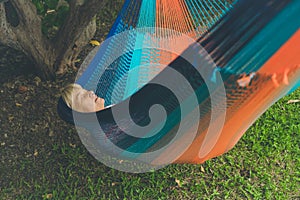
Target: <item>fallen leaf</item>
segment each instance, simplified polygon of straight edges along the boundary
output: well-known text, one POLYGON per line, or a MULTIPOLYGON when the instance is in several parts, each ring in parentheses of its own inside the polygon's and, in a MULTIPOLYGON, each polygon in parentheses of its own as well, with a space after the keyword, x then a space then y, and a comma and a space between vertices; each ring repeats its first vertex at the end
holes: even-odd
POLYGON ((14 116, 9 116, 8 119, 10 122, 14 119, 14 116))
POLYGON ((76 148, 76 144, 69 143, 69 146, 73 148, 76 148))
POLYGON ((54 136, 54 133, 51 129, 49 132, 49 136, 52 137, 54 136))
POLYGON ((49 14, 55 12, 55 10, 47 10, 47 14, 49 14))
POLYGON ((201 165, 200 167, 200 171, 204 173, 205 171, 204 167, 201 165))
POLYGON ((300 100, 290 100, 286 103, 290 104, 293 103, 297 103, 300 102, 300 100))
POLYGON ((100 44, 100 42, 96 40, 92 40, 91 39, 90 44, 94 46, 99 46, 100 44))
POLYGON ((14 104, 18 107, 21 107, 23 105, 19 103, 14 104))
POLYGON ((81 59, 77 59, 73 62, 77 63, 81 61, 81 59))
POLYGON ((43 195, 42 197, 47 199, 51 199, 53 196, 53 194, 45 194, 47 195, 43 195))
POLYGON ((37 75, 34 79, 34 81, 37 87, 38 85, 39 87, 39 85, 41 81, 41 80, 37 75))
POLYGON ((18 92, 22 94, 23 93, 24 93, 29 89, 25 86, 19 86, 18 88, 18 92))
POLYGON ((182 187, 182 184, 180 180, 176 179, 175 180, 175 181, 179 187, 182 187))
POLYGON ((36 156, 38 156, 38 152, 39 151, 35 150, 33 155, 36 156))

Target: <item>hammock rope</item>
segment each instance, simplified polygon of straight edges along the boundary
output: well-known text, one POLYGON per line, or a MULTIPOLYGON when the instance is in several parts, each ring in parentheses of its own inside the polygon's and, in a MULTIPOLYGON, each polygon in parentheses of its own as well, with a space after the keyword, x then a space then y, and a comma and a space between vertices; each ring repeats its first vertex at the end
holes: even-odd
MULTIPOLYGON (((101 151, 111 153, 111 143, 123 150, 113 153, 117 158, 139 159, 147 163, 200 163, 222 154, 232 148, 253 122, 270 106, 279 99, 300 86, 300 30, 300 0, 263 0, 259 1, 241 0, 231 3, 225 0, 142 0, 126 0, 122 9, 108 36, 108 41, 103 43, 83 73, 78 77, 77 82, 88 90, 93 90, 109 104, 118 104, 95 114, 76 112, 67 107, 60 98, 58 105, 58 112, 63 119, 75 124, 74 115, 76 119, 76 125, 85 127, 92 135, 94 143, 100 144, 101 151), (157 103, 165 108, 166 120, 153 122, 155 128, 140 132, 139 137, 128 134, 137 126, 146 127, 152 120, 149 113, 150 108, 157 103), (172 143, 183 119, 187 119, 194 112, 199 113, 199 118, 184 122, 187 128, 186 133, 172 143), (143 160, 141 154, 154 152, 165 146, 167 147, 159 155, 143 160), (179 98, 168 89, 155 83, 165 81, 177 89, 179 98), (215 134, 211 134, 211 126, 219 127, 221 114, 227 112, 221 132, 215 127, 215 134), (115 119, 114 110, 129 108, 128 115, 119 114, 120 122, 115 119), (188 81, 193 91, 188 90, 179 80, 182 76, 188 81), (195 128, 197 132, 183 152, 179 152, 187 143, 195 128), (192 104, 191 95, 196 95, 197 105, 192 104), (182 104, 187 106, 189 112, 184 112, 180 109, 182 104), (204 60, 200 59, 204 50, 208 53, 204 60), (172 70, 181 75, 167 76, 172 70), (219 117, 215 117, 214 111, 221 113, 219 117), (167 49, 176 49, 173 53, 167 49), (92 123, 95 117, 98 123, 92 123), (214 85, 212 91, 209 85, 214 85), (192 40, 185 40, 186 36, 192 40), (174 153, 178 157, 171 157, 174 153)), ((99 153, 93 152, 94 157, 99 158, 99 153)))
MULTIPOLYGON (((156 33, 159 37, 168 38, 179 37, 183 34, 187 35, 195 39, 204 33, 221 17, 230 9, 231 5, 224 0, 212 1, 211 3, 215 8, 217 4, 221 9, 213 9, 205 3, 206 7, 202 1, 189 0, 185 1, 180 0, 176 1, 170 0, 146 1, 126 0, 122 10, 108 36, 108 38, 127 30, 149 27, 157 27, 156 33)), ((134 33, 123 41, 111 41, 105 48, 105 52, 99 51, 95 57, 97 57, 90 66, 90 73, 86 73, 77 81, 88 89, 94 90, 94 85, 98 82, 96 94, 106 99, 107 104, 115 104, 125 99, 136 91, 140 87, 148 82, 163 69, 153 67, 148 69, 144 68, 138 72, 138 80, 139 84, 131 89, 126 86, 130 85, 124 78, 125 74, 135 66, 139 65, 143 65, 143 58, 150 58, 158 63, 160 58, 170 62, 171 58, 166 59, 167 56, 162 52, 157 52, 157 50, 149 50, 133 51, 135 44, 146 46, 152 40, 141 34, 134 33), (114 63, 110 65, 99 82, 94 74, 103 74, 103 66, 109 65, 106 63, 108 54, 114 54, 114 49, 118 48, 123 42, 127 42, 126 49, 127 53, 122 56, 114 63), (119 84, 119 95, 114 99, 110 99, 116 84, 119 84), (118 77, 122 77, 121 83, 118 77), (125 95, 122 91, 126 91, 125 95)))

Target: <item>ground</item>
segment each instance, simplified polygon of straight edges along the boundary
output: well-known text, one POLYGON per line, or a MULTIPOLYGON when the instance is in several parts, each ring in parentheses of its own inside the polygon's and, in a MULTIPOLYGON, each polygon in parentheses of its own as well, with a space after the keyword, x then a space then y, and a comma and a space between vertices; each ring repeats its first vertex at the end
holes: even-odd
MULTIPOLYGON (((74 137, 74 128, 60 120, 56 112, 56 106, 60 91, 63 85, 74 80, 75 73, 69 71, 64 78, 53 82, 47 81, 43 81, 31 71, 29 61, 26 66, 19 65, 22 62, 28 62, 20 56, 20 62, 16 59, 12 64, 6 62, 5 66, 1 62, 0 75, 0 85, 1 113, 0 117, 1 125, 1 133, 0 138, 1 144, 1 180, 1 187, 9 187, 9 185, 16 182, 25 175, 29 178, 35 179, 43 176, 39 173, 45 173, 45 159, 55 156, 52 151, 54 143, 59 146, 66 142, 75 145, 79 144, 74 137), (29 168, 24 168, 24 162, 31 162, 34 164, 29 168)), ((3 55, 4 51, 9 55, 4 57, 14 59, 18 53, 14 51, 2 48, 0 54, 3 55)))
POLYGON ((171 165, 158 171, 144 174, 133 174, 116 171, 105 166, 92 157, 82 144, 74 127, 66 123, 59 118, 56 111, 56 107, 62 86, 73 81, 77 72, 70 71, 63 77, 54 81, 41 81, 30 69, 30 63, 25 60, 18 53, 1 47, 0 52, 8 60, 0 63, 0 97, 1 101, 0 132, 0 199, 134 199, 192 199, 196 198, 211 199, 300 199, 300 160, 300 150, 299 146, 300 136, 299 112, 300 108, 299 103, 288 103, 289 100, 300 100, 300 89, 273 106, 250 128, 235 148, 225 155, 209 161, 202 165, 171 165))
MULTIPOLYGON (((66 84, 74 81, 76 72, 70 70, 69 72, 55 81, 41 81, 39 77, 34 74, 30 62, 17 52, 0 46, 0 103, 0 199, 197 199, 296 199, 300 199, 300 151, 299 144, 300 138, 299 111, 300 107, 299 103, 286 103, 290 100, 300 99, 300 94, 299 90, 277 103, 262 116, 248 131, 234 149, 225 155, 209 161, 202 165, 172 165, 158 171, 144 174, 131 174, 117 171, 105 166, 92 157, 82 144, 73 126, 66 123, 59 118, 56 111, 57 101, 60 95, 60 89, 66 84)), ((115 13, 108 13, 101 30, 97 34, 96 39, 101 40, 109 29, 112 20, 115 13)), ((82 59, 92 47, 88 46, 81 56, 82 59)))
MULTIPOLYGON (((0 199, 6 198, 10 198, 14 199, 25 193, 33 193, 34 189, 25 191, 17 184, 34 184, 33 182, 46 178, 53 183, 60 178, 52 170, 59 170, 58 160, 64 162, 67 158, 60 153, 58 154, 54 151, 60 151, 66 146, 75 149, 79 146, 83 147, 74 127, 66 123, 59 118, 56 109, 57 101, 60 95, 61 88, 66 84, 74 82, 76 73, 73 69, 69 69, 63 77, 59 77, 54 81, 42 81, 35 73, 30 61, 21 53, 15 50, 0 45, 0 100, 1 104, 0 119, 0 155, 1 159, 0 170, 0 194, 4 191, 9 194, 0 197, 0 199)), ((105 38, 120 8, 122 1, 111 2, 107 7, 100 11, 98 29, 94 39, 101 41, 105 38)), ((95 48, 88 44, 81 54, 78 61, 77 66, 79 66, 88 52, 95 48)), ((93 160, 86 151, 84 154, 93 160)))

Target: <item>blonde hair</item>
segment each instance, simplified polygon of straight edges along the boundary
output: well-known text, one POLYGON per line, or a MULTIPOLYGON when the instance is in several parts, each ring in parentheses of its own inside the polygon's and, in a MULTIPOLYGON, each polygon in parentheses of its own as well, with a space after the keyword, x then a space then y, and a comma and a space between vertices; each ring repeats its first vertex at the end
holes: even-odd
POLYGON ((67 105, 69 107, 73 109, 72 106, 72 95, 75 91, 80 90, 83 88, 78 84, 74 83, 70 84, 69 84, 62 89, 61 94, 63 99, 67 105))

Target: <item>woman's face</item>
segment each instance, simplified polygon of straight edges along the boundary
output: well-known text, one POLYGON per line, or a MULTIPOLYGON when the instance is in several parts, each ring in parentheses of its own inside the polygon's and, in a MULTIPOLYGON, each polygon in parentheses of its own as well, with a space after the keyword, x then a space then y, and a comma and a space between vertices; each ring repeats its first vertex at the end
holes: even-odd
POLYGON ((72 108, 77 111, 82 112, 95 112, 103 109, 104 107, 104 99, 100 98, 96 95, 95 95, 93 91, 88 91, 84 89, 77 89, 79 90, 74 90, 74 92, 72 94, 72 108))

